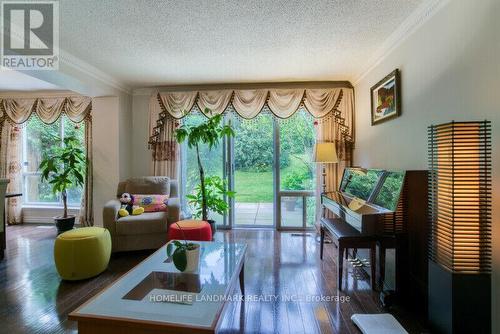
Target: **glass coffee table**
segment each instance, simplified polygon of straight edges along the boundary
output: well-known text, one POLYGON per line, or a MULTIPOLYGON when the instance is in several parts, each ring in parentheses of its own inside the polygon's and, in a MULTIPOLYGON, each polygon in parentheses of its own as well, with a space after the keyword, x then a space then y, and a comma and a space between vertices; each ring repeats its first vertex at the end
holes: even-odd
POLYGON ((224 307, 228 301, 241 300, 244 293, 244 263, 247 245, 243 244, 212 242, 199 242, 200 246, 200 265, 197 273, 180 273, 167 257, 165 245, 104 290, 71 313, 68 318, 78 322, 79 334, 121 333, 216 333, 221 323, 224 307), (241 295, 232 294, 239 279, 241 295))

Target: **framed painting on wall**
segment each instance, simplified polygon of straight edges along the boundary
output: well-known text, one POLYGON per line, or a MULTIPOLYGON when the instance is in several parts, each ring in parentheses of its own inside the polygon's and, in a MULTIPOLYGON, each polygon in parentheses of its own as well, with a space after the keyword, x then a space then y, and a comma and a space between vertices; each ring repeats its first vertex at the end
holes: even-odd
POLYGON ((377 83, 370 89, 371 97, 371 124, 374 125, 400 116, 401 112, 400 76, 398 68, 377 83))

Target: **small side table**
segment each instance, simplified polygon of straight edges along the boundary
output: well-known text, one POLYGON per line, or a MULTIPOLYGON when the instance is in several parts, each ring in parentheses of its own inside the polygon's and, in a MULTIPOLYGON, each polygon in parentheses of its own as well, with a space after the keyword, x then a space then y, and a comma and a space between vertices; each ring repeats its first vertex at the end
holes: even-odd
MULTIPOLYGON (((6 217, 7 207, 5 206, 3 221, 3 231, 1 232, 0 241, 0 259, 4 259, 4 253, 6 246, 6 217)), ((6 193, 5 198, 6 199, 17 197, 21 197, 23 193, 6 193)))

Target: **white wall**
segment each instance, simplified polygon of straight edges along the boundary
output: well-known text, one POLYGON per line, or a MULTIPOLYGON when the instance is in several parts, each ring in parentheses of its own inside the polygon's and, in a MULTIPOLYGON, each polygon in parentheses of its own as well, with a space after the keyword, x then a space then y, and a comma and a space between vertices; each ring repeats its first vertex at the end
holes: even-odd
POLYGON ((133 140, 133 130, 132 126, 133 121, 132 116, 132 96, 128 94, 119 94, 119 112, 118 116, 119 132, 119 161, 120 181, 129 178, 132 174, 132 166, 133 150, 132 146, 133 140))
POLYGON ((93 192, 94 198, 94 217, 96 226, 102 226, 102 209, 106 202, 116 197, 116 191, 117 185, 120 179, 120 159, 119 154, 120 150, 119 133, 119 97, 98 97, 93 99, 93 109, 92 114, 93 120, 92 124, 93 140, 93 162, 94 188, 93 192))
POLYGON ((493 333, 500 333, 500 324, 498 317, 500 308, 500 148, 500 0, 452 0, 414 33, 388 55, 355 86, 356 98, 356 147, 354 153, 354 164, 369 167, 412 169, 427 169, 427 129, 429 125, 454 120, 491 120, 493 132, 493 282, 493 333), (400 68, 402 83, 402 117, 374 126, 370 125, 370 87, 396 68, 400 68))
POLYGON ((149 106, 150 94, 146 95, 133 95, 132 110, 132 135, 133 139, 132 146, 133 153, 132 154, 132 175, 137 176, 145 176, 150 175, 151 171, 150 167, 151 163, 151 152, 148 148, 149 132, 149 106))
POLYGON ((132 122, 132 96, 128 93, 128 88, 99 71, 86 65, 80 67, 76 63, 71 66, 62 61, 59 71, 29 71, 25 73, 59 86, 65 89, 72 90, 80 94, 93 97, 93 155, 94 177, 94 219, 97 226, 102 226, 102 208, 107 201, 116 197, 116 188, 119 181, 132 176, 133 141, 132 122))

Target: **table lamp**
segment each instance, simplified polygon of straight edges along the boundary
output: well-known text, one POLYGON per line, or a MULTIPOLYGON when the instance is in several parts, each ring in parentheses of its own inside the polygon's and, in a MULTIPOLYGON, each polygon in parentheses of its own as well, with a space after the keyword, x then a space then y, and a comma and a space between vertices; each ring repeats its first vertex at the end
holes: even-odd
POLYGON ((430 126, 428 131, 429 141, 429 208, 430 230, 428 286, 429 290, 429 322, 434 333, 491 333, 491 130, 489 121, 478 122, 453 122, 430 126))

